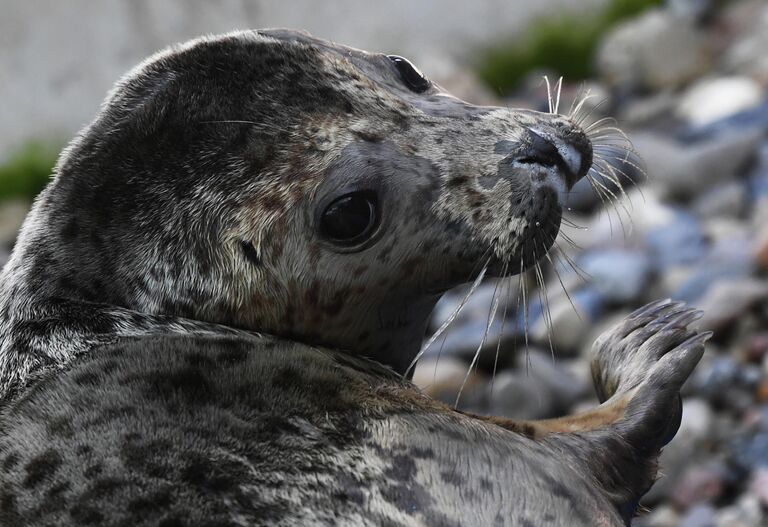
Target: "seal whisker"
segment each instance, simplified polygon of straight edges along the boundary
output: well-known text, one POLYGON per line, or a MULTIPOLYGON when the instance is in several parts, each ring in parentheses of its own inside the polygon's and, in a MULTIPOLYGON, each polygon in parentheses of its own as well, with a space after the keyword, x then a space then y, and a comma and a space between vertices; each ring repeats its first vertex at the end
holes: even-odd
POLYGON ((521 278, 520 285, 520 290, 522 298, 522 305, 524 333, 524 341, 526 357, 526 371, 528 371, 529 363, 529 333, 528 329, 529 319, 529 314, 527 298, 527 285, 524 273, 525 270, 523 257, 521 254, 520 263, 520 273, 521 278))
POLYGON ((587 282, 591 279, 590 275, 579 266, 568 254, 561 246, 555 238, 553 244, 558 250, 559 255, 564 259, 569 266, 576 274, 582 281, 587 282))
POLYGON ((567 242, 569 246, 577 250, 578 251, 583 251, 583 248, 577 243, 567 234, 563 231, 561 230, 558 234, 567 242))
POLYGON ((486 263, 471 286, 467 293, 456 308, 429 339, 420 349, 405 371, 402 379, 407 379, 411 372, 425 352, 444 332, 456 318, 461 310, 466 304, 485 276, 488 269, 489 261, 486 261, 486 263))
POLYGON ((499 283, 497 280, 492 297, 492 303, 487 322, 481 341, 474 354, 471 362, 468 368, 456 397, 454 407, 458 408, 460 398, 462 394, 473 368, 476 366, 479 356, 486 341, 498 308, 499 300, 497 293, 498 291, 499 283))
MULTIPOLYGON (((604 98, 591 108, 588 112, 583 115, 578 117, 574 117, 574 121, 578 126, 582 126, 583 123, 586 122, 589 117, 604 104, 609 100, 604 98)), ((586 99, 581 103, 586 102, 586 99)))
MULTIPOLYGON (((536 245, 534 242, 534 254, 536 261, 534 266, 535 276, 539 286, 537 289, 539 299, 542 309, 542 315, 546 328, 547 337, 553 361, 554 359, 554 349, 552 337, 553 328, 547 290, 543 274, 536 249, 536 245)), ((546 249, 543 254, 546 254, 546 249)))
POLYGON ((553 103, 552 92, 549 80, 547 75, 544 75, 543 78, 546 84, 547 91, 548 105, 548 113, 553 114, 553 103))
POLYGON ((555 103, 554 112, 552 113, 556 114, 559 114, 559 108, 561 97, 563 79, 562 75, 556 84, 557 92, 555 103))
MULTIPOLYGON (((626 201, 629 201, 628 196, 624 188, 616 176, 612 174, 612 166, 608 163, 602 160, 596 160, 594 167, 597 174, 611 182, 618 190, 626 200, 619 199, 618 195, 599 179, 589 176, 590 182, 594 182, 593 188, 597 191, 598 187, 602 190, 598 191, 603 194, 608 198, 607 202, 612 206, 615 212, 622 229, 623 235, 627 237, 627 231, 623 216, 619 208, 620 205, 630 220, 630 232, 632 232, 633 225, 630 213, 626 205, 626 201), (606 171, 601 172, 601 168, 606 171)), ((610 221, 610 213, 607 211, 608 216, 610 221)))
POLYGON ((591 89, 587 89, 585 93, 583 98, 576 105, 569 114, 569 117, 574 120, 578 124, 580 124, 582 118, 578 115, 582 109, 584 104, 590 99, 596 97, 596 95, 591 93, 591 89))
MULTIPOLYGON (((550 255, 550 250, 546 256, 552 268, 554 273, 558 280, 565 295, 577 316, 581 321, 582 319, 581 315, 576 307, 574 302, 561 276, 556 263, 550 255)), ((555 252, 556 259, 559 255, 555 252)))
POLYGON ((502 286, 502 293, 506 285, 506 290, 505 301, 503 310, 499 335, 497 342, 490 386, 490 393, 493 393, 494 384, 496 375, 500 349, 507 318, 507 313, 510 302, 511 283, 509 282, 508 269, 508 261, 505 261, 501 275, 504 282, 502 286))
POLYGON ((565 216, 561 218, 561 223, 571 228, 573 228, 579 230, 588 230, 588 227, 581 225, 578 224, 574 222, 565 216))

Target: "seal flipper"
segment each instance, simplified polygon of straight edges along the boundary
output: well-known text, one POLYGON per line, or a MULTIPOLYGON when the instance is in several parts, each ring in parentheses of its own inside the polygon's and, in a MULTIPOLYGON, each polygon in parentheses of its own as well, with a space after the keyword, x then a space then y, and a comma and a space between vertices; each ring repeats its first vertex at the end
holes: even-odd
POLYGON ((700 334, 687 327, 700 317, 702 312, 685 307, 682 303, 665 300, 652 303, 632 313, 621 323, 598 338, 593 347, 592 375, 601 404, 597 409, 573 417, 541 423, 550 432, 544 440, 567 454, 577 457, 579 461, 592 475, 628 523, 635 512, 640 499, 655 481, 658 458, 662 448, 674 437, 680 425, 682 406, 679 391, 702 357, 705 342, 712 336, 710 332, 700 334))

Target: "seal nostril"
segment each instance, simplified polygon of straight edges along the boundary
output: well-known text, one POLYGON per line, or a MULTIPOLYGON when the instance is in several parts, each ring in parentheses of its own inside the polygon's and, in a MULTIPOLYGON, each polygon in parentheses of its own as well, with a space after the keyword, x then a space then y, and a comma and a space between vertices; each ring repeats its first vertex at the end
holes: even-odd
POLYGON ((574 141, 571 133, 562 138, 560 134, 554 135, 548 132, 528 128, 528 144, 516 162, 524 164, 538 164, 544 166, 554 166, 559 168, 565 177, 567 186, 571 188, 586 172, 591 164, 591 145, 587 139, 574 141), (587 144, 582 144, 585 140, 587 144))

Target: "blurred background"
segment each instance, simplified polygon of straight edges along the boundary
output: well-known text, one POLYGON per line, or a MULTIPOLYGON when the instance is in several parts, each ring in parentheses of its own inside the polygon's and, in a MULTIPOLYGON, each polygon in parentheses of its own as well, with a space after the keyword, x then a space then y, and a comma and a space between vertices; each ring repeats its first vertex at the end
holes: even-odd
MULTIPOLYGON (((685 405, 680 433, 662 454, 662 476, 646 498, 637 526, 768 526, 768 229, 768 3, 764 0, 539 0, 486 0, 470 3, 463 0, 364 2, 348 0, 273 2, 250 0, 81 0, 0 1, 0 266, 6 261, 31 200, 47 182, 60 148, 96 114, 105 93, 119 76, 155 50, 196 36, 240 28, 293 27, 352 46, 408 56, 430 77, 469 102, 548 110, 545 75, 553 81, 564 76, 560 112, 583 100, 580 115, 610 136, 610 115, 629 138, 644 164, 618 147, 603 147, 606 169, 591 183, 583 179, 572 192, 561 237, 538 273, 482 283, 447 330, 426 351, 414 379, 427 393, 453 404, 463 384, 459 408, 517 418, 538 419, 574 412, 595 404, 589 369, 589 350, 596 336, 636 307, 663 296, 683 300, 706 311, 700 326, 716 333, 703 360, 684 390, 685 405), (520 287, 526 287, 526 303, 520 302, 520 287)), ((437 306, 431 331, 435 331, 465 297, 466 288, 450 292, 437 306)))

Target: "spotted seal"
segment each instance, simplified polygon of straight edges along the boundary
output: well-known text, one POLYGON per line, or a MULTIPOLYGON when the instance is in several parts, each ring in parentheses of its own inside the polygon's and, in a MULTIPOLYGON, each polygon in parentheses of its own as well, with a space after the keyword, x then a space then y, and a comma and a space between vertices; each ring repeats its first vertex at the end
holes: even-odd
POLYGON ((476 277, 483 266, 496 275, 521 272, 547 251, 559 229, 563 194, 590 169, 593 153, 589 137, 567 116, 470 105, 447 94, 403 58, 362 52, 282 29, 202 38, 155 55, 117 82, 97 117, 62 153, 53 180, 35 202, 0 281, 0 522, 4 525, 595 525, 625 525, 655 476, 657 455, 680 424, 679 388, 701 356, 706 336, 687 329, 698 313, 666 300, 637 311, 596 343, 593 373, 602 405, 583 414, 550 421, 522 422, 463 414, 424 396, 402 376, 419 349, 430 311, 443 290, 476 277))

